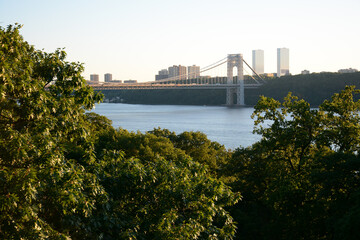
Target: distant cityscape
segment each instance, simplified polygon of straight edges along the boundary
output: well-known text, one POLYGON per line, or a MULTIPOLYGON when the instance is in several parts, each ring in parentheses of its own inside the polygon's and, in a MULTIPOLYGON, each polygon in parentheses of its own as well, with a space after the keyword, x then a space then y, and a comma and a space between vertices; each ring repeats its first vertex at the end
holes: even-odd
MULTIPOLYGON (((257 50, 252 50, 252 68, 257 74, 270 77, 279 77, 283 76, 290 75, 290 57, 289 48, 277 48, 277 73, 265 73, 264 70, 265 63, 264 60, 264 50, 259 49, 257 50)), ((210 78, 210 76, 200 76, 200 67, 196 65, 188 66, 176 65, 172 65, 166 69, 162 69, 157 72, 159 73, 155 75, 155 81, 158 81, 166 79, 179 80, 194 79, 202 77, 206 78, 206 77, 210 78)), ((137 80, 113 80, 111 72, 104 74, 104 83, 115 83, 132 84, 137 83, 137 80)), ((96 84, 100 83, 98 74, 91 74, 90 79, 89 84, 96 84)), ((347 69, 339 69, 337 73, 349 73, 358 72, 358 69, 349 68, 347 69)), ((303 70, 300 74, 309 74, 312 73, 308 70, 303 70)))
POLYGON ((168 67, 168 69, 163 69, 159 71, 157 75, 155 75, 155 80, 157 81, 166 79, 170 78, 174 80, 179 80, 192 79, 200 77, 200 67, 195 65, 189 66, 188 67, 180 65, 175 65, 168 67))
MULTIPOLYGON (((116 80, 112 79, 112 75, 111 73, 108 73, 104 74, 104 82, 107 83, 119 83, 130 84, 137 83, 137 80, 116 80)), ((91 74, 90 77, 90 81, 87 82, 90 84, 98 84, 100 82, 99 79, 99 75, 97 74, 91 74)))

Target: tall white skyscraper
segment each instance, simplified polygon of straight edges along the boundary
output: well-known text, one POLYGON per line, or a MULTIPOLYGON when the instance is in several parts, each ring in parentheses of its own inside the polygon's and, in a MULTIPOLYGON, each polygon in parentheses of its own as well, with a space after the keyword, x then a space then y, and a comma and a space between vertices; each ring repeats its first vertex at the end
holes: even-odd
MULTIPOLYGON (((262 50, 253 50, 252 53, 252 67, 255 71, 256 73, 260 74, 264 74, 264 51, 262 50)), ((255 75, 255 73, 252 74, 255 75)))
POLYGON ((278 48, 277 51, 277 77, 279 77, 290 74, 289 69, 289 49, 287 48, 278 48))

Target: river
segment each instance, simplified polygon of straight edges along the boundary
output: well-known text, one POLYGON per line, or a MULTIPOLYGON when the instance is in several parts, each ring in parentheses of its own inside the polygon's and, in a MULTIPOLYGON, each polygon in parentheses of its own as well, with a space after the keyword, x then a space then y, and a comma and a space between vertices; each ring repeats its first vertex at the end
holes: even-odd
POLYGON ((210 140, 216 141, 230 149, 234 149, 240 146, 246 147, 251 145, 260 139, 260 136, 252 134, 254 120, 250 118, 254 108, 231 108, 220 106, 206 106, 152 105, 129 104, 113 103, 102 103, 97 105, 93 112, 103 115, 112 120, 114 128, 120 127, 132 131, 139 131, 143 133, 158 127, 168 129, 178 134, 185 131, 199 131, 205 133, 210 140))

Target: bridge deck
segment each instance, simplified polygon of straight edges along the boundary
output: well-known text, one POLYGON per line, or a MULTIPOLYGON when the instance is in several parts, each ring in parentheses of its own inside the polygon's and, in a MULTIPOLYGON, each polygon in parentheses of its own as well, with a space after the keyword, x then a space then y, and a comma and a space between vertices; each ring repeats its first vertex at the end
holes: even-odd
MULTIPOLYGON (((143 84, 139 83, 137 84, 127 84, 105 85, 89 85, 91 86, 96 90, 116 90, 137 89, 222 89, 235 88, 239 87, 239 84, 143 84)), ((257 88, 261 86, 261 84, 244 84, 245 89, 252 89, 257 88)))

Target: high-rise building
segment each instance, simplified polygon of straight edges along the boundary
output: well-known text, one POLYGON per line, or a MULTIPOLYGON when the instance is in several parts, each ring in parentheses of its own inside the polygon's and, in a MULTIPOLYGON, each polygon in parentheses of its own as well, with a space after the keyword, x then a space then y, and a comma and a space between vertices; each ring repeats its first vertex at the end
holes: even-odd
MULTIPOLYGON (((252 53, 252 67, 257 74, 264 74, 264 51, 262 50, 253 50, 252 53)), ((255 73, 252 74, 255 75, 255 73)))
POLYGON ((159 71, 158 70, 158 75, 155 75, 155 80, 160 80, 167 79, 169 77, 169 73, 167 69, 163 69, 159 71))
POLYGON ((112 80, 112 74, 108 73, 104 74, 104 81, 107 82, 111 82, 112 80))
POLYGON ((277 51, 277 77, 279 77, 290 74, 289 69, 289 49, 287 48, 278 48, 277 51))
POLYGON ((99 82, 99 75, 97 74, 91 74, 90 77, 90 81, 95 82, 99 82))
POLYGON ((183 80, 187 79, 187 70, 185 66, 178 65, 173 65, 173 66, 168 68, 169 76, 169 78, 171 78, 175 80, 183 80))
POLYGON ((195 79, 199 77, 200 75, 200 67, 195 65, 191 65, 193 66, 188 66, 188 79, 195 79))

